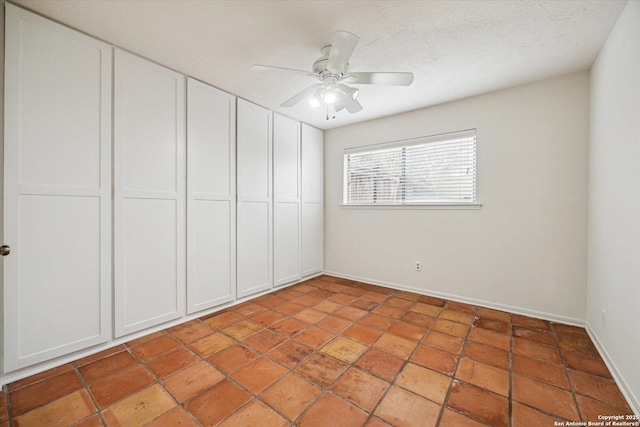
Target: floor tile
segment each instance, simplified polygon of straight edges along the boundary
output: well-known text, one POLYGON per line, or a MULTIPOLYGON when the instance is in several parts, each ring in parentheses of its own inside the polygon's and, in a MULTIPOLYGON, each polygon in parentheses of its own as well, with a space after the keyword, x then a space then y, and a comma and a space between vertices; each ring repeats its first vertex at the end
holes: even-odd
POLYGON ((407 309, 412 306, 414 305, 413 301, 401 298, 395 297, 395 296, 390 298, 385 301, 385 304, 403 309, 407 309))
POLYGON ((311 307, 317 304, 323 300, 323 298, 321 298, 311 295, 307 294, 296 298, 291 302, 297 303, 303 305, 307 307, 311 307))
POLYGON ((512 371, 520 375, 561 388, 569 389, 569 386, 564 368, 560 365, 526 357, 515 353, 512 357, 512 371))
POLYGON ((401 318, 402 321, 418 326, 426 328, 429 327, 435 318, 431 316, 413 311, 406 312, 401 318))
POLYGON ((456 355, 425 345, 419 345, 411 357, 412 362, 425 367, 438 371, 447 375, 452 375, 455 369, 458 358, 456 355))
POLYGON ((386 330, 395 322, 391 319, 377 314, 371 313, 366 315, 357 322, 359 324, 376 329, 382 330, 386 330))
POLYGON ((474 361, 474 360, 465 357, 461 359, 455 374, 455 378, 494 392, 507 398, 509 394, 509 384, 510 380, 508 371, 500 369, 474 361))
POLYGON ((508 323, 500 320, 494 319, 477 317, 473 323, 474 326, 480 328, 490 330, 498 333, 507 334, 509 333, 509 329, 510 327, 508 323))
POLYGON ((306 308, 305 307, 305 306, 296 303, 290 302, 286 302, 274 308, 273 309, 273 310, 285 315, 291 315, 296 313, 306 308))
POLYGON ((337 303, 341 305, 347 304, 351 304, 353 302, 357 299, 357 296, 349 295, 342 293, 332 293, 329 297, 325 298, 329 301, 331 301, 337 303))
POLYGON ((83 389, 74 392, 44 405, 15 418, 14 423, 15 427, 28 426, 45 426, 49 427, 60 426, 68 426, 96 412, 96 409, 86 391, 83 389))
POLYGON ((353 322, 331 315, 330 315, 315 324, 317 326, 328 331, 336 334, 341 332, 347 328, 353 322))
POLYGON ((398 321, 391 326, 387 331, 388 332, 410 340, 420 341, 426 332, 426 328, 415 325, 402 321, 398 321))
MULTIPOLYGON (((517 402, 513 402, 512 411, 512 427, 547 427, 556 425, 555 423, 561 420, 557 417, 551 416, 524 405, 517 402)), ((571 421, 577 421, 576 419, 571 421)))
POLYGON ((508 323, 511 321, 511 315, 510 313, 489 308, 479 307, 476 312, 477 317, 497 320, 508 323))
POLYGON ((447 407, 451 408, 469 417, 485 423, 493 427, 508 427, 508 399, 486 390, 464 383, 455 380, 446 403, 447 407))
POLYGON ((404 360, 400 358, 376 349, 369 349, 362 355, 354 365, 366 372, 379 377, 389 382, 393 380, 404 364, 404 360))
POLYGON ((437 317, 442 310, 442 308, 428 304, 417 302, 410 309, 410 311, 415 312, 433 317, 437 317))
POLYGON ((540 319, 530 317, 516 314, 512 314, 512 322, 514 325, 518 325, 547 331, 551 331, 551 323, 548 321, 540 319))
POLYGON ((558 416, 571 420, 579 420, 578 413, 571 393, 565 390, 545 384, 515 374, 511 377, 513 382, 512 395, 513 400, 545 411, 558 416))
POLYGON ((364 310, 349 306, 344 306, 338 310, 333 313, 333 315, 353 322, 358 320, 369 313, 364 310))
POLYGON ((569 368, 587 373, 605 378, 612 379, 611 374, 601 358, 586 356, 568 351, 562 351, 563 357, 568 368, 569 368))
POLYGON ((385 333, 374 343, 373 347, 405 359, 409 357, 412 352, 417 345, 417 342, 409 340, 389 333, 385 333))
POLYGON ((427 399, 440 404, 444 402, 452 378, 432 370, 411 363, 407 363, 402 370, 395 381, 396 385, 413 392, 427 399))
POLYGON ((185 403, 186 409, 204 426, 213 426, 217 424, 229 415, 245 404, 251 399, 251 395, 228 380, 224 379, 213 387, 199 394, 185 403))
POLYGON ((379 304, 379 303, 371 300, 365 299, 358 299, 348 304, 352 307, 367 311, 370 311, 376 308, 379 304))
POLYGON ((473 314, 476 310, 476 306, 460 302, 452 301, 448 301, 446 304, 445 308, 447 309, 460 311, 473 314))
POLYGON ((286 427, 290 425, 286 420, 262 403, 258 401, 254 400, 232 415, 218 426, 223 427, 261 427, 265 426, 282 427, 286 427))
POLYGON ((448 320, 442 319, 436 319, 432 326, 432 330, 463 338, 465 338, 470 328, 466 325, 448 320))
POLYGON ((229 326, 242 320, 243 320, 243 317, 231 312, 224 312, 226 313, 219 314, 204 320, 204 322, 219 330, 229 326))
POLYGON ((317 349, 321 347, 334 337, 333 334, 323 329, 321 329, 315 326, 313 326, 301 332, 294 337, 295 340, 301 342, 310 346, 317 349))
POLYGON ((240 344, 236 344, 210 357, 208 360, 211 364, 221 371, 228 374, 236 370, 260 356, 257 353, 240 344))
POLYGON ((298 341, 289 340, 270 351, 267 355, 272 359, 290 369, 293 369, 306 359, 309 355, 313 353, 314 349, 302 343, 296 342, 298 341))
POLYGON ((333 301, 327 300, 325 300, 321 302, 312 307, 315 309, 326 313, 332 313, 336 311, 344 305, 340 304, 333 301))
POLYGON ((569 351, 587 356, 594 357, 599 357, 599 354, 596 348, 589 339, 588 341, 567 336, 558 335, 557 337, 559 346, 563 351, 569 351))
POLYGON ((8 419, 7 399, 5 394, 4 392, 0 390, 0 423, 7 421, 8 419))
POLYGON ((518 354, 552 363, 561 363, 559 352, 555 347, 549 346, 520 338, 514 337, 513 340, 513 352, 518 354))
POLYGON ((334 357, 347 363, 351 363, 361 354, 367 349, 367 347, 355 341, 341 337, 337 337, 322 348, 322 352, 334 357))
POLYGON ((200 391, 213 386, 225 378, 222 374, 205 362, 200 362, 170 376, 162 382, 167 389, 179 402, 183 402, 200 391))
POLYGON ((278 322, 286 317, 286 316, 280 313, 271 310, 267 310, 256 315, 250 318, 251 321, 262 326, 267 327, 273 324, 278 322))
POLYGON ((167 334, 163 331, 157 331, 159 332, 152 333, 148 335, 145 335, 136 339, 129 341, 125 343, 127 347, 131 348, 138 345, 143 343, 166 335, 167 334))
POLYGON ((371 345, 382 333, 382 331, 367 327, 360 324, 356 323, 343 332, 342 336, 361 343, 367 345, 371 345))
POLYGON ((124 370, 129 369, 139 364, 127 350, 107 357, 79 368, 79 371, 87 384, 91 385, 101 380, 124 370))
POLYGON ((441 406, 437 404, 401 388, 397 386, 393 386, 385 396, 375 412, 376 415, 396 427, 413 427, 417 426, 426 427, 430 427, 435 426, 439 415, 441 406))
POLYGON ((119 373, 91 386, 90 390, 100 409, 102 409, 118 401, 123 398, 132 394, 155 382, 155 379, 149 374, 145 368, 141 366, 137 366, 132 369, 119 373))
POLYGON ((8 391, 12 392, 16 390, 43 380, 47 378, 52 377, 65 372, 73 370, 73 366, 70 362, 69 364, 62 365, 58 367, 47 370, 38 374, 33 375, 9 384, 7 386, 8 391))
POLYGON ((479 362, 505 370, 509 370, 509 353, 499 349, 470 341, 466 344, 463 355, 479 362))
POLYGON ((101 359, 111 355, 125 350, 127 348, 123 345, 119 345, 114 347, 113 347, 75 361, 74 364, 76 367, 80 367, 101 359))
POLYGON ((270 294, 268 295, 264 295, 260 297, 255 300, 256 303, 265 307, 271 309, 286 302, 285 300, 276 296, 270 294))
POLYGON ((613 380, 607 379, 577 371, 569 369, 568 372, 570 379, 576 393, 582 395, 590 397, 619 407, 627 408, 628 407, 625 399, 616 384, 613 380))
POLYGON ((241 340, 253 334, 262 329, 262 326, 248 320, 244 320, 239 322, 225 328, 222 331, 226 334, 233 337, 238 340, 241 340))
POLYGON ((185 347, 181 347, 162 355, 146 363, 146 366, 159 378, 164 378, 186 367, 199 361, 201 359, 185 347))
POLYGON ((395 296, 412 301, 417 301, 421 296, 421 295, 414 292, 399 290, 400 291, 396 291, 395 296))
POLYGON ((176 406, 175 402, 163 389, 160 385, 156 384, 132 395, 111 406, 103 411, 103 416, 108 426, 140 426, 156 418, 176 406))
POLYGON ((622 408, 581 395, 577 395, 576 398, 582 417, 584 421, 591 421, 595 422, 600 421, 599 415, 633 415, 633 412, 628 407, 622 408))
POLYGON ((459 413, 447 408, 443 412, 439 425, 439 427, 484 427, 485 425, 478 422, 459 413))
POLYGON ((202 357, 208 357, 236 343, 233 339, 222 333, 218 332, 207 336, 195 341, 188 346, 202 357))
POLYGON ((585 328, 569 325, 560 324, 556 323, 552 323, 552 327, 555 333, 561 336, 567 336, 587 341, 590 341, 590 337, 586 331, 585 328))
POLYGON ((270 326, 270 329, 284 335, 288 336, 292 336, 298 333, 307 328, 309 324, 299 320, 292 318, 288 318, 270 326))
POLYGON ((347 369, 349 365, 332 357, 322 353, 315 353, 295 370, 312 381, 322 387, 326 387, 329 385, 340 375, 347 369))
POLYGON ((511 337, 507 334, 503 334, 492 331, 485 329, 474 327, 472 327, 469 337, 470 340, 504 350, 509 351, 511 346, 511 337))
POLYGON ((293 315, 293 317, 299 320, 308 324, 313 324, 319 321, 324 318, 327 314, 323 312, 311 308, 307 308, 293 315))
POLYGON ((180 342, 167 335, 165 335, 131 348, 132 353, 136 355, 143 362, 160 355, 180 346, 180 342))
POLYGON ((352 403, 368 411, 372 410, 390 385, 389 383, 366 373, 356 368, 349 368, 334 384, 330 390, 337 395, 341 396, 352 403))
POLYGON ((555 346, 555 341, 551 333, 529 328, 518 326, 512 326, 512 332, 513 336, 534 341, 551 346, 555 346))
POLYGON ((261 395, 261 399, 293 421, 323 392, 320 388, 299 376, 293 373, 289 373, 284 377, 269 388, 261 395))
POLYGON ((271 349, 286 340, 286 337, 276 333, 269 330, 262 330, 244 340, 243 343, 247 346, 259 352, 264 353, 268 352, 271 349))
MULTIPOLYGON (((74 424, 74 427, 103 427, 103 424, 98 414, 94 414, 84 419, 76 424, 74 424)), ((4 427, 8 427, 8 425, 6 426, 1 426, 4 427)))
POLYGON ((263 357, 255 360, 231 375, 232 378, 251 392, 257 394, 261 392, 273 383, 287 372, 286 369, 263 357))
POLYGON ((385 294, 373 291, 369 291, 363 295, 363 298, 374 301, 379 303, 382 302, 388 298, 389 298, 389 296, 385 294))
POLYGON ((451 310, 445 309, 440 312, 438 318, 441 319, 449 320, 470 325, 473 323, 474 317, 472 314, 462 312, 455 310, 451 310))
POLYGON ((297 424, 301 427, 325 427, 329 426, 336 427, 359 427, 363 425, 367 418, 367 414, 363 411, 339 398, 330 393, 326 393, 300 418, 297 424))
POLYGON ((447 334, 441 333, 434 331, 429 331, 425 336, 422 341, 423 343, 455 354, 459 354, 462 348, 463 342, 464 342, 461 338, 452 336, 447 334))
POLYGON ((179 329, 171 333, 173 336, 183 343, 186 344, 190 343, 198 339, 213 333, 214 331, 209 325, 202 322, 198 322, 187 327, 179 329))
POLYGON ((198 424, 186 413, 184 409, 180 407, 176 407, 157 418, 153 421, 145 425, 145 427, 164 427, 169 426, 192 427, 198 427, 198 424))
POLYGON ((9 393, 9 400, 11 409, 11 413, 14 417, 25 413, 43 404, 51 402, 74 391, 82 389, 83 387, 78 376, 75 371, 68 371, 57 375, 36 383, 9 393))
POLYGON ((365 427, 394 427, 392 425, 375 416, 370 417, 370 418, 365 425, 365 427))
POLYGON ((420 296, 418 299, 419 302, 428 304, 439 307, 444 307, 447 302, 448 301, 440 298, 428 296, 420 296))
POLYGON ((250 301, 250 302, 245 303, 235 307, 231 310, 235 313, 248 318, 255 315, 260 313, 266 310, 266 308, 254 302, 250 301))
POLYGON ((406 311, 406 309, 393 306, 386 304, 385 300, 385 304, 381 304, 371 311, 373 313, 388 317, 395 319, 400 319, 406 311))

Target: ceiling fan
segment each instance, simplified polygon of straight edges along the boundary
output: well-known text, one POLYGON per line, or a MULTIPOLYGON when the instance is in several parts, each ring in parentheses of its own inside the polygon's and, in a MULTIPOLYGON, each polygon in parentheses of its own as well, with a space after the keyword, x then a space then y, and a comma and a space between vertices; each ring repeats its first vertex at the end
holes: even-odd
POLYGON ((311 107, 318 108, 324 104, 327 109, 327 121, 330 117, 335 118, 335 112, 345 109, 351 114, 361 111, 363 107, 357 100, 359 90, 346 84, 358 85, 363 84, 409 86, 414 80, 413 72, 349 72, 349 66, 348 62, 359 40, 357 35, 344 31, 336 31, 332 45, 321 48, 322 56, 313 63, 312 72, 287 68, 262 65, 253 65, 250 69, 258 71, 273 71, 313 77, 321 82, 308 87, 281 104, 282 107, 291 107, 308 98, 311 107))

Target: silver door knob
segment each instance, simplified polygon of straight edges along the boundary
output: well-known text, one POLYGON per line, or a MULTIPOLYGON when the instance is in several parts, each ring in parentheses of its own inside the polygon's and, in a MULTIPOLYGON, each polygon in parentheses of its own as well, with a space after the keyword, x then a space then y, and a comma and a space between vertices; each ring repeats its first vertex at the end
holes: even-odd
POLYGON ((2 245, 1 247, 0 245, 0 254, 1 256, 5 256, 9 255, 11 250, 10 246, 6 245, 2 245))

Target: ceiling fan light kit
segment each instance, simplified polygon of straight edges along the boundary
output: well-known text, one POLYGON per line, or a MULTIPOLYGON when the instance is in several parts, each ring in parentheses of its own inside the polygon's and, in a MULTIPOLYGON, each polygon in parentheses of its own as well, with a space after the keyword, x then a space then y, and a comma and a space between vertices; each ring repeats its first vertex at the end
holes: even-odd
POLYGON ((361 72, 349 73, 349 60, 359 40, 358 36, 352 33, 344 31, 336 31, 332 45, 326 46, 321 49, 323 56, 316 60, 312 67, 312 72, 286 68, 263 65, 253 65, 250 69, 258 71, 274 71, 313 77, 321 82, 308 87, 281 104, 282 107, 292 107, 307 98, 311 108, 318 108, 322 105, 326 105, 327 113, 326 119, 335 118, 336 112, 346 109, 351 115, 360 111, 364 108, 357 100, 359 89, 344 84, 363 84, 409 86, 413 81, 413 73, 407 72, 361 72))

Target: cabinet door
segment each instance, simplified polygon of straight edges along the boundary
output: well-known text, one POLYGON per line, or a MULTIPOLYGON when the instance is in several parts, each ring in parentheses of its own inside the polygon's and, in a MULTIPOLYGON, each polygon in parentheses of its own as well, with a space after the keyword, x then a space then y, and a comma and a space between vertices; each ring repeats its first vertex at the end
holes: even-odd
POLYGON ((192 79, 188 79, 187 86, 187 242, 187 312, 192 313, 233 300, 235 293, 235 206, 235 97, 192 79))
POLYGON ((111 271, 111 48, 106 44, 6 3, 6 44, 4 172, 4 244, 11 245, 11 255, 4 257, 4 372, 11 371, 107 341, 110 337, 111 271))
POLYGON ((301 163, 302 169, 302 272, 303 276, 321 272, 323 268, 323 255, 324 251, 323 238, 323 132, 308 125, 302 124, 302 131, 301 163))
POLYGON ((115 311, 116 336, 121 336, 180 317, 184 314, 185 274, 185 173, 184 110, 184 76, 126 52, 115 50, 114 132, 114 153, 115 217, 114 221, 115 311))
POLYGON ((243 297, 272 288, 272 134, 271 130, 272 112, 240 99, 237 103, 237 297, 243 297))
POLYGON ((300 183, 300 123, 282 116, 275 114, 274 119, 273 144, 273 159, 274 231, 274 268, 274 286, 282 285, 300 279, 301 275, 300 236, 300 183))

